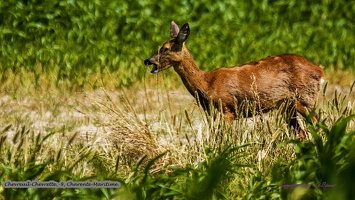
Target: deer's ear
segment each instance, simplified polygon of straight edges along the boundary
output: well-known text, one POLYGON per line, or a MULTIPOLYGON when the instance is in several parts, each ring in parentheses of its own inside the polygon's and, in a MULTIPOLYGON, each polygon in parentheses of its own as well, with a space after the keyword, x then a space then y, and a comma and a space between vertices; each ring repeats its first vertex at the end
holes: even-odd
POLYGON ((173 21, 171 23, 170 33, 171 39, 174 39, 178 36, 179 32, 179 28, 177 24, 173 21))
POLYGON ((188 37, 190 33, 190 29, 188 23, 187 23, 183 25, 180 30, 177 36, 175 41, 177 41, 175 42, 181 45, 184 41, 185 42, 188 37))

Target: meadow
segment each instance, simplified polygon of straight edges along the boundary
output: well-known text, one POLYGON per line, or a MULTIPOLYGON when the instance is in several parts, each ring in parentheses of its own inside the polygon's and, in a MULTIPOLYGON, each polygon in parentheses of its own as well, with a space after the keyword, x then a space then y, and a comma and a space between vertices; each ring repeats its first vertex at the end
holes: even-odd
POLYGON ((353 181, 355 177, 355 75, 354 71, 355 55, 354 19, 355 7, 353 2, 324 0, 316 2, 290 1, 221 1, 217 3, 208 0, 155 3, 149 0, 125 1, 35 1, 0 0, 0 110, 0 189, 1 199, 355 199, 353 181), (261 117, 242 118, 231 124, 225 123, 220 113, 211 118, 201 109, 183 86, 177 74, 171 69, 156 75, 150 74, 150 67, 143 66, 143 61, 165 41, 169 38, 170 20, 174 20, 180 25, 188 21, 192 30, 187 46, 201 69, 208 70, 221 66, 235 65, 281 53, 294 53, 302 55, 323 67, 326 74, 326 81, 319 95, 319 103, 316 110, 320 115, 320 121, 313 125, 306 119, 304 124, 310 131, 307 140, 301 142, 287 126, 282 115, 282 107, 261 117), (6 188, 3 183, 8 180, 15 181, 37 180, 42 181, 117 181, 122 185, 118 188, 6 188))

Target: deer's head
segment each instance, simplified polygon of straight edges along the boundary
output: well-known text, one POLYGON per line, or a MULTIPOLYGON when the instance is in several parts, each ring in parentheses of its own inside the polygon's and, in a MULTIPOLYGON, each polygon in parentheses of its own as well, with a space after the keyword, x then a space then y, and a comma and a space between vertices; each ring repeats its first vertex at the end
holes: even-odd
POLYGON ((150 57, 144 60, 144 64, 147 65, 153 65, 153 67, 151 71, 151 73, 157 73, 166 69, 172 66, 177 65, 182 61, 182 58, 181 51, 185 41, 188 37, 190 32, 189 26, 187 23, 182 26, 180 30, 178 26, 173 20, 171 23, 170 33, 171 39, 166 42, 161 46, 159 47, 157 51, 153 53, 150 57))

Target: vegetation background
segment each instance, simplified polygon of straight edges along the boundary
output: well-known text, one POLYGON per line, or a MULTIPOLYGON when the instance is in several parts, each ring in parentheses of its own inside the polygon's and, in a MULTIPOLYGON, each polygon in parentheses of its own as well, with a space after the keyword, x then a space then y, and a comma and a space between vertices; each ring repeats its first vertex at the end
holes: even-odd
MULTIPOLYGON (((140 80, 145 71, 141 63, 160 44, 169 38, 169 21, 174 20, 181 25, 186 22, 190 23, 193 39, 188 41, 189 48, 199 66, 206 70, 216 68, 216 66, 229 66, 243 63, 271 55, 283 53, 294 53, 302 55, 327 68, 333 67, 340 70, 353 68, 355 61, 354 14, 355 6, 353 1, 342 1, 323 0, 315 2, 299 1, 294 0, 288 1, 277 0, 273 1, 223 1, 215 2, 207 0, 198 1, 165 1, 159 2, 147 0, 121 1, 102 1, 98 0, 78 1, 62 1, 58 0, 50 1, 28 0, 24 1, 11 0, 1 1, 0 10, 1 71, 11 70, 15 73, 21 69, 34 73, 36 82, 42 74, 55 72, 57 81, 68 80, 81 86, 87 82, 86 77, 94 72, 119 72, 120 76, 117 80, 117 86, 128 85, 136 80, 140 80)), ((1 81, 6 80, 6 74, 2 73, 1 81)))
POLYGON ((0 188, 2 198, 40 198, 45 196, 63 198, 86 198, 91 195, 99 198, 154 199, 320 199, 324 198, 355 199, 353 184, 354 176, 354 115, 355 11, 355 2, 343 0, 298 1, 294 0, 231 1, 189 0, 175 1, 129 0, 112 1, 86 0, 0 0, 0 181, 11 180, 119 180, 123 186, 119 189, 13 189, 0 188), (152 76, 142 62, 168 38, 171 19, 180 25, 189 22, 192 34, 186 43, 200 69, 206 70, 239 64, 281 53, 294 53, 299 54, 324 67, 328 82, 323 89, 320 104, 321 122, 315 125, 308 124, 312 137, 307 142, 301 142, 294 138, 292 132, 287 129, 277 110, 266 117, 267 123, 256 117, 240 120, 232 128, 218 118, 212 120, 197 107, 181 85, 178 78, 171 69, 157 76, 152 76), (327 188, 321 187, 321 183, 336 184, 327 188), (312 184, 311 188, 303 187, 296 184, 312 184))

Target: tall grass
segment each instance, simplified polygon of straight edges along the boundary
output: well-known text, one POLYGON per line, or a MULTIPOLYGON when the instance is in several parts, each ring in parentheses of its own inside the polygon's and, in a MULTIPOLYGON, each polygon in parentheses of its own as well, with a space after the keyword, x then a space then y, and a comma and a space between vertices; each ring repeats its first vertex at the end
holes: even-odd
MULTIPOLYGON (((109 198, 113 190, 107 189, 102 189, 82 188, 79 190, 72 188, 65 189, 55 188, 50 189, 36 188, 5 188, 4 181, 39 181, 66 181, 73 180, 77 181, 84 180, 98 180, 106 179, 107 174, 99 173, 99 167, 95 175, 88 171, 86 165, 94 166, 95 154, 91 145, 76 142, 77 138, 77 133, 68 137, 55 132, 44 135, 40 133, 36 133, 32 130, 25 127, 12 127, 10 124, 0 131, 0 150, 1 154, 0 161, 0 179, 2 186, 0 190, 2 198, 7 199, 45 199, 57 197, 68 198, 94 198, 95 196, 99 198, 105 197, 109 198)), ((116 180, 111 177, 110 180, 116 180)))
POLYGON ((281 110, 269 113, 262 118, 257 115, 247 119, 240 119, 232 125, 224 123, 223 118, 218 112, 211 117, 195 106, 192 97, 185 97, 177 91, 167 91, 160 87, 156 90, 150 90, 152 82, 147 82, 146 89, 130 91, 126 89, 116 94, 105 90, 93 93, 86 101, 94 103, 89 112, 97 112, 95 124, 103 130, 95 134, 84 133, 64 126, 60 128, 40 129, 30 125, 21 126, 22 121, 2 128, 0 138, 1 165, 0 170, 0 182, 7 180, 19 181, 34 180, 48 181, 52 180, 59 181, 109 180, 121 182, 121 188, 64 188, 45 189, 35 188, 21 189, 0 187, 0 192, 3 198, 58 198, 141 199, 266 199, 274 198, 285 199, 305 198, 322 199, 326 198, 351 199, 354 195, 349 183, 353 180, 354 150, 354 109, 352 91, 348 94, 324 91, 319 107, 321 119, 317 125, 308 124, 310 139, 300 142, 280 114, 281 110), (178 104, 183 100, 188 103, 190 98, 190 103, 178 104))
POLYGON ((296 140, 290 140, 285 143, 296 143, 295 150, 296 155, 289 163, 283 158, 279 158, 270 169, 269 177, 261 181, 261 178, 259 174, 256 175, 258 181, 253 180, 250 190, 256 192, 247 195, 249 199, 255 199, 269 197, 277 197, 283 199, 353 199, 355 194, 351 188, 349 180, 354 177, 354 173, 350 172, 354 162, 354 130, 348 131, 346 129, 349 122, 355 118, 355 115, 339 118, 332 127, 327 127, 322 121, 315 126, 309 125, 310 130, 313 139, 305 142, 301 142, 296 140))
MULTIPOLYGON (((214 174, 217 181, 219 172, 211 172, 205 165, 221 155, 231 163, 233 169, 228 170, 229 164, 218 165, 218 170, 222 173, 233 174, 226 180, 220 182, 225 189, 220 191, 217 182, 215 186, 210 185, 210 191, 216 189, 213 193, 204 192, 204 199, 237 198, 259 199, 272 198, 310 198, 323 199, 329 196, 345 199, 353 196, 351 189, 344 187, 343 180, 335 178, 351 169, 353 160, 352 151, 354 132, 353 108, 351 91, 348 95, 339 95, 336 91, 334 96, 324 96, 320 106, 321 121, 313 126, 309 121, 310 139, 303 142, 299 141, 287 127, 278 111, 268 114, 261 120, 259 116, 255 116, 250 119, 241 119, 232 126, 225 124, 220 115, 216 114, 214 118, 204 113, 184 110, 181 116, 185 116, 185 120, 176 121, 178 117, 165 112, 166 116, 155 120, 163 120, 162 129, 158 131, 159 137, 167 140, 156 147, 162 154, 152 159, 142 168, 143 174, 137 171, 146 157, 142 154, 143 160, 137 160, 133 172, 126 181, 128 193, 135 194, 137 199, 154 199, 167 198, 171 195, 183 199, 193 199, 199 191, 204 191, 203 186, 193 181, 196 173, 202 183, 204 179, 204 172, 214 174), (241 153, 231 154, 237 157, 229 157, 224 152, 229 152, 230 147, 239 149, 241 153), (330 112, 334 106, 334 101, 341 112, 330 112), (347 110, 348 117, 343 117, 343 110, 347 110), (338 195, 339 191, 345 192, 346 196, 338 195), (182 192, 180 187, 185 187, 187 183, 189 185, 182 192), (186 189, 191 187, 194 192, 186 189), (336 100, 341 96, 342 101, 336 100), (206 170, 201 174, 200 169, 206 170), (329 170, 335 172, 329 174, 329 170)), ((131 104, 129 98, 125 98, 125 93, 122 100, 131 106, 125 106, 130 113, 137 112, 133 110, 150 109, 145 105, 131 104)), ((157 130, 150 125, 153 121, 145 121, 148 131, 157 130)), ((119 122, 124 115, 115 115, 114 120, 119 122)), ((144 119, 137 116, 137 121, 144 119)), ((174 101, 167 104, 176 104, 174 101)), ((154 138, 154 132, 150 133, 154 138)))

